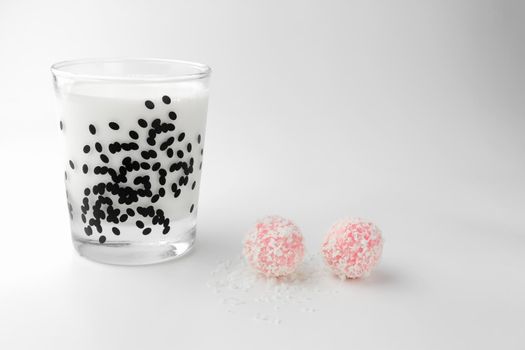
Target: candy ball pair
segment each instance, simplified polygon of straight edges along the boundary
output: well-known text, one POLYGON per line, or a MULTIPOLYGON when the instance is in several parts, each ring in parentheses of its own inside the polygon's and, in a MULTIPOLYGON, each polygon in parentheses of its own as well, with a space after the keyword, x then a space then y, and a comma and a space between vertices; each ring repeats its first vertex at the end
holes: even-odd
MULTIPOLYGON (((321 251, 325 262, 332 272, 341 278, 357 278, 368 275, 379 261, 382 251, 383 242, 381 232, 377 226, 371 222, 362 219, 348 218, 337 222, 330 228, 323 242, 321 251)), ((250 265, 256 270, 268 277, 278 277, 290 274, 299 266, 304 257, 304 249, 303 238, 299 228, 290 220, 277 216, 268 216, 256 222, 255 226, 248 233, 244 242, 243 252, 250 265)))

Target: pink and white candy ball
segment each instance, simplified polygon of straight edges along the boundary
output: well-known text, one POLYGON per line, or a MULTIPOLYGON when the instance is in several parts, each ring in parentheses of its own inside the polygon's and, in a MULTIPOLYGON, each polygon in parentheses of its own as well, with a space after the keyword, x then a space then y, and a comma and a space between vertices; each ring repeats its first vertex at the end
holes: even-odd
POLYGON ((255 225, 246 236, 243 247, 243 251, 244 255, 251 266, 258 271, 268 277, 278 277, 287 275, 293 272, 302 261, 304 256, 304 251, 303 238, 299 228, 291 221, 285 218, 278 216, 268 216, 257 221, 255 225))
POLYGON ((330 228, 322 245, 322 252, 325 262, 332 271, 341 278, 349 278, 353 279, 369 275, 372 270, 378 263, 382 254, 383 242, 382 234, 379 228, 373 223, 364 219, 354 218, 346 218, 337 222, 330 228))

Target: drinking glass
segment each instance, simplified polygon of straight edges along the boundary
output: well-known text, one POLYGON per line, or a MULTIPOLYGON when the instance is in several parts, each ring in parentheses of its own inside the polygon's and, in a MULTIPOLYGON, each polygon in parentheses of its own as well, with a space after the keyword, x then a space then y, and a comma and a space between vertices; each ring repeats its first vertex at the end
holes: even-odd
POLYGON ((154 59, 85 59, 60 62, 51 67, 59 110, 59 123, 65 144, 65 175, 66 193, 73 244, 79 254, 89 259, 109 264, 136 265, 155 263, 181 256, 192 248, 195 238, 209 87, 210 68, 202 64, 174 60, 154 59))

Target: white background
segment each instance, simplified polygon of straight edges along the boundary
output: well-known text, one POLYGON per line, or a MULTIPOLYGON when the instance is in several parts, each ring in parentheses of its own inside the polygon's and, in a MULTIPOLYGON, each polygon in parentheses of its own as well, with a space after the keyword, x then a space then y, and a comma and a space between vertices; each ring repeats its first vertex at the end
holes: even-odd
POLYGON ((93 1, 0 1, 0 349, 163 349, 206 348, 242 349, 354 348, 359 349, 523 349, 525 316, 525 5, 519 1, 93 1), (58 60, 99 56, 127 56, 176 58, 207 63, 214 69, 199 212, 198 241, 194 253, 180 260, 155 266, 130 268, 101 265, 79 258, 71 248, 63 183, 63 163, 49 65, 58 60), (309 251, 315 255, 328 225, 343 215, 363 216, 375 221, 387 237, 382 264, 368 280, 347 283, 331 278, 324 287, 342 290, 337 298, 316 299, 317 312, 290 311, 279 326, 230 313, 205 283, 218 262, 239 255, 242 236, 256 218, 273 212, 289 217, 302 227, 309 251))

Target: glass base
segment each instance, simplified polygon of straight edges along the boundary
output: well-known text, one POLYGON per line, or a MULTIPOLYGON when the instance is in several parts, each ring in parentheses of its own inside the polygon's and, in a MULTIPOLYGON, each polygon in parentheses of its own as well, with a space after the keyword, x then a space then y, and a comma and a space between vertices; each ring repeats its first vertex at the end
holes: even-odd
POLYGON ((196 235, 196 231, 194 227, 190 231, 178 236, 177 241, 164 241, 143 243, 122 241, 120 242, 108 242, 101 244, 95 241, 83 239, 73 236, 73 243, 76 250, 80 255, 90 260, 106 264, 123 265, 145 265, 159 263, 171 260, 182 256, 190 251, 193 247, 196 235))

